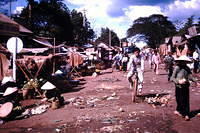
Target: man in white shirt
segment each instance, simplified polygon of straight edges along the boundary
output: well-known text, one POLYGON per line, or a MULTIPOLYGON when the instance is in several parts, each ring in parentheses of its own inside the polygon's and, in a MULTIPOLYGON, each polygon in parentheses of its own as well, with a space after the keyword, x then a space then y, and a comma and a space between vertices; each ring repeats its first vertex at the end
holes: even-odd
MULTIPOLYGON (((139 48, 135 48, 133 52, 133 56, 132 54, 128 63, 127 70, 129 71, 127 77, 130 84, 130 89, 134 89, 133 91, 137 90, 138 87, 138 91, 141 95, 143 85, 143 81, 144 77, 143 79, 144 67, 144 60, 142 56, 140 54, 140 50, 139 48), (134 83, 134 87, 133 85, 134 83)), ((135 98, 133 95, 132 100, 134 102, 135 102, 135 98)), ((137 95, 137 92, 136 93, 137 95)))

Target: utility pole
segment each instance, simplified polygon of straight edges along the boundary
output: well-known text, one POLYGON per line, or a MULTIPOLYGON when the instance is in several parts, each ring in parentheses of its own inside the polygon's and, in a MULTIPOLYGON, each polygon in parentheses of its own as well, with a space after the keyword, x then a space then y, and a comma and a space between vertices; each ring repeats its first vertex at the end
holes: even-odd
POLYGON ((86 25, 86 9, 83 9, 83 27, 87 26, 86 25))
POLYGON ((109 46, 111 46, 111 32, 109 28, 109 46))
MULTIPOLYGON (((55 52, 56 54, 55 47, 55 36, 53 39, 53 57, 55 57, 55 52)), ((55 58, 53 58, 53 74, 55 74, 55 58)))
POLYGON ((9 9, 10 13, 10 17, 11 19, 11 15, 12 13, 11 14, 12 9, 12 5, 11 7, 12 1, 13 0, 10 0, 9 8, 11 9, 9 9))
MULTIPOLYGON (((86 20, 86 9, 83 9, 83 28, 87 29, 86 20)), ((86 32, 84 36, 85 41, 84 39, 85 42, 86 40, 86 44, 88 42, 86 32)), ((85 33, 86 31, 84 30, 85 33)))
POLYGON ((29 15, 28 22, 31 29, 32 27, 32 8, 31 4, 33 3, 29 2, 28 7, 29 15))
POLYGON ((31 19, 31 12, 32 6, 31 8, 31 3, 29 1, 29 19, 31 19))

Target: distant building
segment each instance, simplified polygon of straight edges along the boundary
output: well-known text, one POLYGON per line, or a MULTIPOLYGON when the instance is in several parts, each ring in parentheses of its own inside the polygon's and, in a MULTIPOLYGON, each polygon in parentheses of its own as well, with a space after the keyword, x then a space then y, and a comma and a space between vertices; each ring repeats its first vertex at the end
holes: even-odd
POLYGON ((193 26, 189 28, 188 27, 188 32, 190 36, 196 36, 199 32, 200 34, 200 27, 196 25, 193 26))

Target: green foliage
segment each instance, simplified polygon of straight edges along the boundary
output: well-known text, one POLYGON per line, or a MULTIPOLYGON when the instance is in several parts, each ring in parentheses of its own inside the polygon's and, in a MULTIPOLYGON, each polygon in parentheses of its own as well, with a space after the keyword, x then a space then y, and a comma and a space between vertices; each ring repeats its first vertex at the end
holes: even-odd
POLYGON ((140 37, 138 41, 143 40, 141 41, 145 41, 146 40, 149 46, 152 47, 157 47, 164 41, 165 37, 168 37, 173 35, 176 33, 176 29, 172 22, 167 19, 168 18, 164 16, 159 14, 155 14, 148 17, 143 17, 139 18, 133 22, 133 25, 128 29, 127 33, 127 37, 131 37, 140 34, 140 37))
POLYGON ((91 29, 90 24, 87 20, 86 16, 85 16, 80 12, 75 11, 77 10, 72 10, 71 15, 71 20, 73 27, 74 42, 77 44, 81 44, 80 45, 85 43, 89 40, 87 39, 93 39, 95 36, 93 29, 91 29))
POLYGON ((51 0, 46 1, 42 1, 39 3, 32 0, 29 0, 31 7, 31 11, 29 6, 28 6, 24 9, 20 15, 21 16, 14 19, 31 30, 37 35, 51 37, 55 37, 56 39, 57 40, 62 42, 63 41, 71 42, 73 38, 72 35, 72 25, 70 19, 70 13, 67 7, 59 1, 51 0))
POLYGON ((184 34, 188 34, 188 28, 192 27, 194 22, 194 16, 193 15, 189 17, 183 27, 179 30, 177 35, 183 36, 184 34))
POLYGON ((98 42, 102 42, 106 44, 109 44, 109 30, 111 34, 111 46, 120 46, 120 42, 118 37, 116 33, 108 28, 103 28, 101 29, 101 33, 100 37, 98 37, 96 41, 98 42))
POLYGON ((88 39, 90 39, 94 38, 94 32, 90 27, 90 23, 89 23, 86 18, 86 23, 84 27, 83 24, 83 17, 82 13, 76 12, 74 9, 71 13, 70 11, 64 3, 62 1, 64 0, 41 0, 37 2, 33 0, 27 0, 30 5, 31 6, 27 5, 27 7, 23 9, 23 10, 19 17, 15 17, 15 21, 23 25, 32 31, 37 35, 48 37, 55 37, 57 42, 61 42, 66 41, 68 45, 73 45, 73 43, 76 43, 81 44, 86 43, 88 39))

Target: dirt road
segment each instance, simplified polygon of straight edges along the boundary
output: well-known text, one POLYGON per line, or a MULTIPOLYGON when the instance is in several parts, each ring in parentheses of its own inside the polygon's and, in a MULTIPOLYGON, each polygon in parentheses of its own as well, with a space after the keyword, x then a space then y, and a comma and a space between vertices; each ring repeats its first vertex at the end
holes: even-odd
MULTIPOLYGON (((175 110, 176 104, 174 94, 174 87, 173 83, 167 81, 167 76, 165 70, 160 70, 160 75, 155 75, 148 67, 145 72, 144 88, 141 96, 137 97, 137 103, 131 103, 131 91, 129 88, 128 82, 126 79, 126 73, 116 71, 111 74, 109 69, 101 72, 103 73, 95 78, 90 76, 84 77, 84 81, 81 81, 81 85, 77 88, 73 88, 73 91, 63 94, 66 104, 61 108, 56 110, 48 109, 48 111, 39 115, 35 115, 25 119, 10 121, 4 124, 0 125, 0 133, 44 133, 54 133, 58 132, 69 133, 97 133, 102 132, 145 133, 196 133, 200 132, 199 123, 200 125, 200 116, 196 115, 200 108, 200 88, 192 84, 190 88, 191 120, 185 122, 183 118, 174 115, 173 112, 175 110)), ((41 101, 39 100, 28 100, 30 105, 41 101)))

